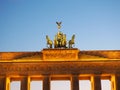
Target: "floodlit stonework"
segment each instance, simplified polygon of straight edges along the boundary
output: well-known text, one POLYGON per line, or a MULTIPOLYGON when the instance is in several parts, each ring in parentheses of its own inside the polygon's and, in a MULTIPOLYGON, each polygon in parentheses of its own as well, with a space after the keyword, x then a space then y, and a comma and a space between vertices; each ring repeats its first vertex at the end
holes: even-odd
POLYGON ((43 82, 43 90, 50 90, 50 81, 53 80, 70 80, 71 82, 71 90, 79 90, 79 80, 82 79, 87 79, 91 81, 91 85, 92 89, 90 90, 101 90, 101 79, 108 79, 112 82, 111 83, 112 90, 120 90, 120 84, 119 86, 120 80, 120 51, 118 50, 97 50, 85 51, 81 51, 78 49, 43 49, 42 51, 38 52, 0 52, 0 90, 10 90, 10 82, 13 81, 20 80, 21 82, 21 90, 30 90, 30 81, 35 80, 42 80, 43 82))
POLYGON ((76 60, 78 60, 78 56, 79 50, 76 48, 72 49, 44 49, 42 50, 43 56, 42 54, 43 60, 48 61, 54 61, 52 60, 59 61, 65 61, 69 60, 67 61, 73 60, 71 61, 76 60), (64 57, 64 58, 63 59, 63 57, 64 57))

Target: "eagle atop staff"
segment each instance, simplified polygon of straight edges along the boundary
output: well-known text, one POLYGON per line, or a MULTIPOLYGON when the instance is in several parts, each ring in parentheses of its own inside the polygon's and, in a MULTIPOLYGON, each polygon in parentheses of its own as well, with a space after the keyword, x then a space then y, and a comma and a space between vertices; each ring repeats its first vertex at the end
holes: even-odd
POLYGON ((59 30, 61 27, 61 23, 63 22, 56 22, 56 23, 58 27, 59 30))

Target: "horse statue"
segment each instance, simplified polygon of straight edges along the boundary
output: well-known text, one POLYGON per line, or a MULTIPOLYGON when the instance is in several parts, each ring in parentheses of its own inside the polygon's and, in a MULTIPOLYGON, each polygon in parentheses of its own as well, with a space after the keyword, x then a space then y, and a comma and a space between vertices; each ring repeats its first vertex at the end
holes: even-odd
POLYGON ((49 40, 51 39, 47 36, 49 35, 46 35, 47 46, 48 48, 52 48, 52 44, 53 44, 52 40, 49 40))
POLYGON ((54 42, 54 48, 57 48, 58 46, 57 35, 55 35, 54 42))
POLYGON ((75 39, 75 35, 73 35, 71 39, 72 40, 69 40, 68 44, 69 42, 69 48, 73 48, 72 44, 73 46, 75 44, 74 39, 75 39))
POLYGON ((61 46, 65 48, 67 48, 66 45, 67 43, 66 38, 66 34, 63 34, 62 41, 61 42, 61 46))

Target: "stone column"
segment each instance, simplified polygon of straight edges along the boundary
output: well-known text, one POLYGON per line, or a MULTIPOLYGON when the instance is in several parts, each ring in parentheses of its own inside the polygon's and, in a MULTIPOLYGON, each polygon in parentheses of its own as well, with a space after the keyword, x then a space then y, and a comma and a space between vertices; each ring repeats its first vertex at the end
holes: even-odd
POLYGON ((79 90, 79 79, 78 75, 72 75, 71 80, 71 90, 79 90))
POLYGON ((30 77, 29 76, 27 77, 23 77, 21 81, 21 90, 30 90, 30 77))
POLYGON ((48 75, 44 75, 43 80, 43 90, 50 90, 50 76, 48 75))
POLYGON ((91 90, 102 90, 101 87, 101 79, 99 75, 94 75, 92 76, 91 77, 91 90))
POLYGON ((112 90, 120 90, 120 76, 118 75, 112 75, 111 78, 111 86, 112 90))
POLYGON ((3 90, 10 90, 10 77, 6 77, 5 80, 5 89, 3 90))
POLYGON ((0 77, 0 90, 5 90, 5 78, 4 77, 0 77))

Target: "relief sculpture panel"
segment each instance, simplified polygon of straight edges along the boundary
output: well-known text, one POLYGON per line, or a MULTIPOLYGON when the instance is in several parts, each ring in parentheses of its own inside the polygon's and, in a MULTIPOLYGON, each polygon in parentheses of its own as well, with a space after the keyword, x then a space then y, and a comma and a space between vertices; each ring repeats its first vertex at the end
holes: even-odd
POLYGON ((65 60, 63 61, 68 60, 78 60, 78 54, 79 50, 77 49, 45 49, 42 51, 43 55, 43 60, 53 61, 54 60, 58 60, 62 61, 65 60))
POLYGON ((64 62, 60 61, 61 62, 52 61, 54 62, 44 62, 28 63, 0 63, 0 76, 5 75, 34 75, 51 74, 63 74, 61 75, 68 74, 95 74, 93 73, 105 74, 107 73, 112 74, 116 73, 120 74, 120 63, 119 61, 116 65, 116 62, 97 62, 99 63, 93 62, 78 62, 74 61, 70 62, 68 61, 64 62))

